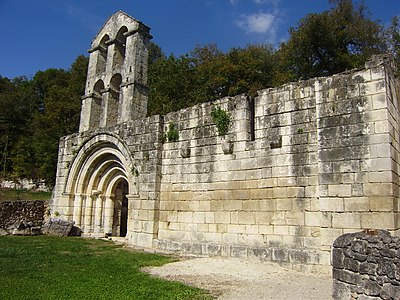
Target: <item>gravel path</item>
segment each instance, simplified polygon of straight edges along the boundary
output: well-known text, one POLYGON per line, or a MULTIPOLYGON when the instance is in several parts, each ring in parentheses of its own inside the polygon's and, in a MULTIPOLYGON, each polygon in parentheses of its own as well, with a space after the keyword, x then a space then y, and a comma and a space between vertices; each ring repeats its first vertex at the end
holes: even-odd
POLYGON ((181 281, 187 284, 211 291, 212 295, 217 297, 221 300, 275 299, 276 300, 318 300, 331 299, 332 289, 332 281, 331 276, 307 274, 285 269, 274 263, 264 263, 233 258, 202 258, 188 259, 158 267, 145 268, 144 271, 167 280, 181 281))

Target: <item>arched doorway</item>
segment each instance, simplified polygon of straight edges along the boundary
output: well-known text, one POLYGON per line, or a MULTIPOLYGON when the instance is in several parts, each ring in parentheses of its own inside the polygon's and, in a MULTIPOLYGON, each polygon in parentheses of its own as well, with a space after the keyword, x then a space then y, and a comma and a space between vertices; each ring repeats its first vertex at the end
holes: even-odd
POLYGON ((121 179, 116 185, 114 195, 115 193, 114 204, 113 229, 112 235, 115 236, 125 237, 127 233, 128 219, 128 200, 127 196, 129 192, 128 182, 124 179, 121 179))

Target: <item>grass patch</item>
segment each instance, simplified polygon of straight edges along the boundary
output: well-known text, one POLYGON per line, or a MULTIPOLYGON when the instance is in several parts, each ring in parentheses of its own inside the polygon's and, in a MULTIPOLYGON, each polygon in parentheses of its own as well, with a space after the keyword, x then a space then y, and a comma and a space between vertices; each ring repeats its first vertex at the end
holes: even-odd
POLYGON ((175 260, 173 258, 158 255, 127 250, 118 245, 106 241, 67 237, 51 237, 47 236, 27 237, 19 237, 8 236, 0 238, 0 276, 1 280, 0 299, 108 299, 194 299, 199 300, 212 299, 205 291, 186 286, 181 283, 167 281, 152 277, 146 273, 140 272, 140 268, 146 266, 158 266, 175 260))
POLYGON ((52 193, 50 192, 37 192, 29 190, 21 189, 9 189, 4 188, 0 189, 0 201, 7 201, 28 200, 33 200, 31 201, 40 200, 49 200, 51 197, 52 193))

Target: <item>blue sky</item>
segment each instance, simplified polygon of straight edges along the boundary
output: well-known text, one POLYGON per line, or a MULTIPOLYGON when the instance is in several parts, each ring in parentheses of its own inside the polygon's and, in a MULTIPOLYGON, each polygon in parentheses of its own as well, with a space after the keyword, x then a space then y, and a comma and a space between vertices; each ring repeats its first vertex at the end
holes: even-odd
MULTIPOLYGON (((167 55, 172 53, 179 56, 190 51, 197 45, 216 43, 220 49, 227 50, 233 47, 243 47, 250 43, 271 43, 276 46, 288 38, 288 28, 296 25, 300 18, 311 12, 320 12, 330 7, 328 0, 0 0, 0 27, 2 31, 0 43, 0 76, 11 78, 21 75, 32 76, 38 71, 53 68, 68 68, 78 55, 82 54, 86 55, 92 40, 107 18, 116 11, 121 10, 138 19, 151 28, 151 32, 154 37, 153 41, 159 45, 167 55)), ((389 24, 392 17, 400 14, 400 0, 365 0, 374 20, 380 19, 382 24, 389 24)))

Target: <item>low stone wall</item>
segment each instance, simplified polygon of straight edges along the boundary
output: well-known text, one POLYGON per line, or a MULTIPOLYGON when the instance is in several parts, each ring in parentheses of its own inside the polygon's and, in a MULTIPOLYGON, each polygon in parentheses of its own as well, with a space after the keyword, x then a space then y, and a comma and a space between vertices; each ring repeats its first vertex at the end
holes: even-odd
POLYGON ((49 207, 49 201, 8 201, 6 202, 0 202, 0 228, 6 229, 9 227, 21 222, 28 223, 32 223, 36 226, 40 226, 44 224, 45 221, 47 208, 49 207))
POLYGON ((342 299, 361 299, 365 300, 382 299, 400 299, 400 238, 391 236, 389 232, 384 230, 364 230, 366 231, 355 233, 345 234, 336 239, 333 246, 332 260, 333 272, 333 299, 337 300, 342 299))

